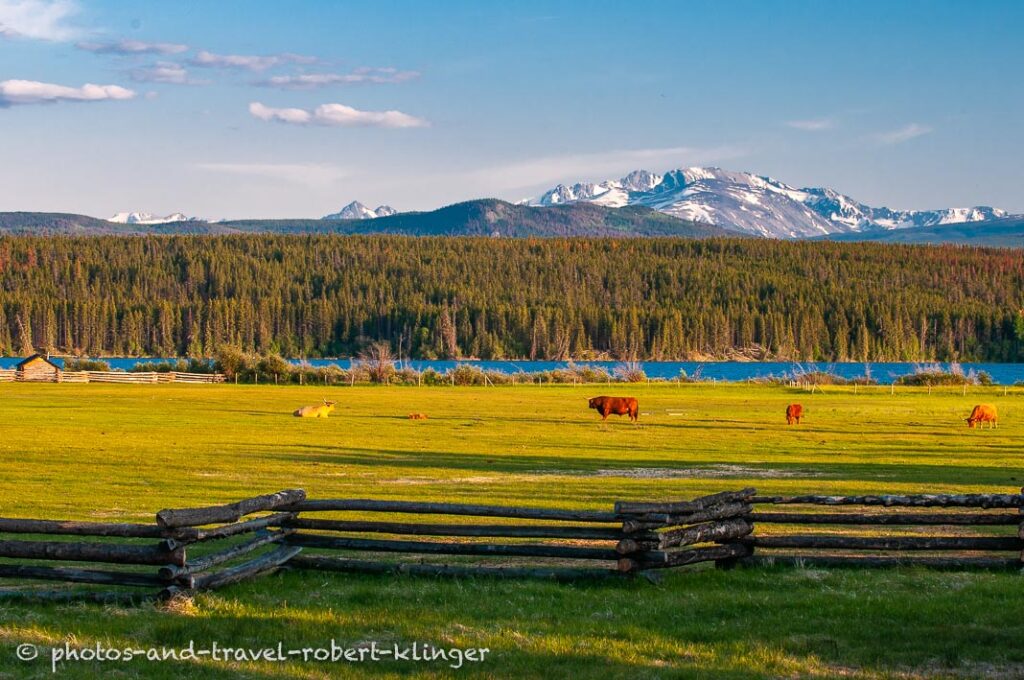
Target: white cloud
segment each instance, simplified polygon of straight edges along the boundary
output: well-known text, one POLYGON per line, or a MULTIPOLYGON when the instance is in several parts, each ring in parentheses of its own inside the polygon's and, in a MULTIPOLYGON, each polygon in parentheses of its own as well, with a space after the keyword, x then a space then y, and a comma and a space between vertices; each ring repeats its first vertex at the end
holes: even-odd
POLYGON ((399 111, 363 111, 338 103, 323 104, 312 110, 296 108, 271 108, 257 101, 249 104, 249 113, 260 120, 302 125, 313 125, 347 127, 366 127, 409 128, 430 126, 427 121, 399 111))
POLYGON ((200 50, 195 57, 190 60, 191 64, 198 67, 236 69, 254 71, 262 71, 273 67, 291 63, 306 64, 316 63, 318 59, 314 57, 289 53, 274 55, 225 55, 215 54, 205 50, 200 50))
POLYGON ((899 144, 910 140, 933 132, 934 128, 929 126, 916 123, 910 123, 898 129, 873 135, 873 138, 879 143, 887 145, 899 144))
POLYGON ((179 54, 189 49, 188 45, 173 43, 152 43, 134 40, 121 40, 110 42, 80 42, 75 45, 80 49, 101 54, 129 55, 150 54, 166 55, 179 54))
POLYGON ((392 68, 362 68, 349 73, 323 73, 276 76, 271 77, 256 83, 257 85, 287 89, 311 89, 333 85, 402 83, 418 78, 420 74, 415 71, 402 71, 392 68))
POLYGON ((313 187, 326 187, 352 175, 350 170, 332 164, 308 163, 201 163, 195 166, 207 171, 280 180, 313 187))
POLYGON ((795 120, 785 122, 787 126, 798 130, 814 132, 828 130, 836 127, 835 121, 827 118, 817 119, 795 120))
POLYGON ((249 106, 249 111, 251 115, 265 121, 275 121, 294 124, 309 124, 312 120, 313 114, 306 110, 297 108, 274 108, 268 107, 258 102, 252 102, 249 106))
POLYGON ((62 101, 83 102, 92 102, 108 100, 125 100, 135 98, 136 92, 116 85, 97 85, 88 83, 78 88, 27 80, 0 80, 0 107, 8 107, 14 105, 42 104, 62 101))
POLYGON ((137 82, 147 82, 171 84, 195 85, 208 84, 209 81, 192 79, 187 69, 175 62, 158 62, 150 66, 133 69, 128 73, 131 79, 137 82))
POLYGON ((0 35, 10 38, 15 37, 55 41, 63 41, 72 39, 77 36, 78 30, 66 21, 79 11, 77 4, 71 0, 0 0, 0 35))

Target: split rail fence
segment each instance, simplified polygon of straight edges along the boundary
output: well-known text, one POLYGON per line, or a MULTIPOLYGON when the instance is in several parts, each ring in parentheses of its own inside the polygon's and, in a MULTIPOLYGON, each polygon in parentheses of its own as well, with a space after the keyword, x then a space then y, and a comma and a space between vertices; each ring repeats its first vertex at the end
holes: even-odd
POLYGON ((119 383, 142 384, 185 383, 192 384, 225 383, 225 375, 216 373, 192 373, 172 371, 166 372, 83 371, 61 371, 56 373, 34 374, 12 369, 0 369, 0 382, 47 382, 70 383, 119 383))
POLYGON ((560 580, 627 576, 706 562, 724 568, 736 565, 879 566, 915 565, 940 568, 1021 569, 1024 565, 1024 494, 765 497, 746 489, 675 502, 617 502, 610 511, 348 499, 308 500, 303 490, 286 490, 225 505, 158 511, 154 523, 138 524, 0 518, 0 577, 18 584, 0 590, 0 598, 83 599, 102 601, 165 599, 231 584, 282 569, 445 576, 539 577, 560 580), (26 582, 56 581, 76 587, 45 590, 26 582), (792 527, 815 526, 813 533, 795 533, 792 527))

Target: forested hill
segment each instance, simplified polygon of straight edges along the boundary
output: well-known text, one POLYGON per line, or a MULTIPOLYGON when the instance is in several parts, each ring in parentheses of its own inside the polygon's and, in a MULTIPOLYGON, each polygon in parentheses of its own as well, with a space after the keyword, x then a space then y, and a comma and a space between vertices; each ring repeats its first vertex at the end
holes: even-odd
POLYGON ((98 355, 208 355, 225 343, 293 356, 352 355, 374 340, 389 340, 399 353, 413 357, 549 358, 590 357, 674 359, 721 356, 736 348, 760 348, 764 356, 806 360, 1024 360, 1024 254, 1020 251, 746 239, 533 239, 368 237, 247 235, 216 237, 0 237, 0 354, 26 354, 34 347, 98 355))
POLYGON ((514 204, 494 199, 482 199, 460 203, 429 212, 413 212, 372 219, 298 219, 276 220, 260 219, 207 222, 200 220, 187 220, 162 224, 118 224, 81 215, 58 213, 0 213, 0 233, 19 234, 116 235, 277 233, 282 234, 377 234, 471 236, 543 237, 572 236, 671 236, 696 238, 727 235, 731 233, 717 226, 687 221, 640 206, 612 208, 590 204, 535 207, 514 204))
POLYGON ((952 243, 979 246, 1014 247, 1024 247, 1024 218, 1018 215, 997 219, 966 223, 951 224, 905 229, 868 231, 845 234, 833 234, 826 238, 842 241, 869 241, 885 243, 925 244, 952 243))

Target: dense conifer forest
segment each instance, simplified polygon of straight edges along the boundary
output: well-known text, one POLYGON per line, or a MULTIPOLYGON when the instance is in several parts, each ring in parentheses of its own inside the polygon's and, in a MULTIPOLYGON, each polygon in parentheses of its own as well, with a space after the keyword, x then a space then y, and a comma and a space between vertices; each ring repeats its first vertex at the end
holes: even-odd
POLYGON ((237 236, 109 237, 0 237, 0 355, 24 355, 35 349, 91 355, 211 356, 224 345, 294 357, 353 356, 375 341, 388 341, 397 355, 415 358, 686 359, 734 356, 804 360, 1024 360, 1024 252, 1015 250, 739 239, 530 239, 243 235, 237 236))

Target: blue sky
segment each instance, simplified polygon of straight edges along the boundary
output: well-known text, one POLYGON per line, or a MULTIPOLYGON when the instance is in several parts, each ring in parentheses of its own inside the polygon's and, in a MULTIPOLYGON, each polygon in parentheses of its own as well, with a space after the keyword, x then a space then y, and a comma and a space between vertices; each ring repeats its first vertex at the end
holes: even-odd
POLYGON ((401 210, 426 209, 473 197, 527 198, 559 182, 606 179, 639 168, 659 171, 692 165, 711 165, 769 175, 796 186, 828 185, 867 203, 904 209, 990 205, 1024 213, 1024 40, 1024 2, 743 2, 527 2, 133 2, 86 0, 0 0, 0 210, 68 211, 104 217, 121 210, 178 211, 207 218, 320 216, 356 199, 373 206, 386 202, 401 210))

